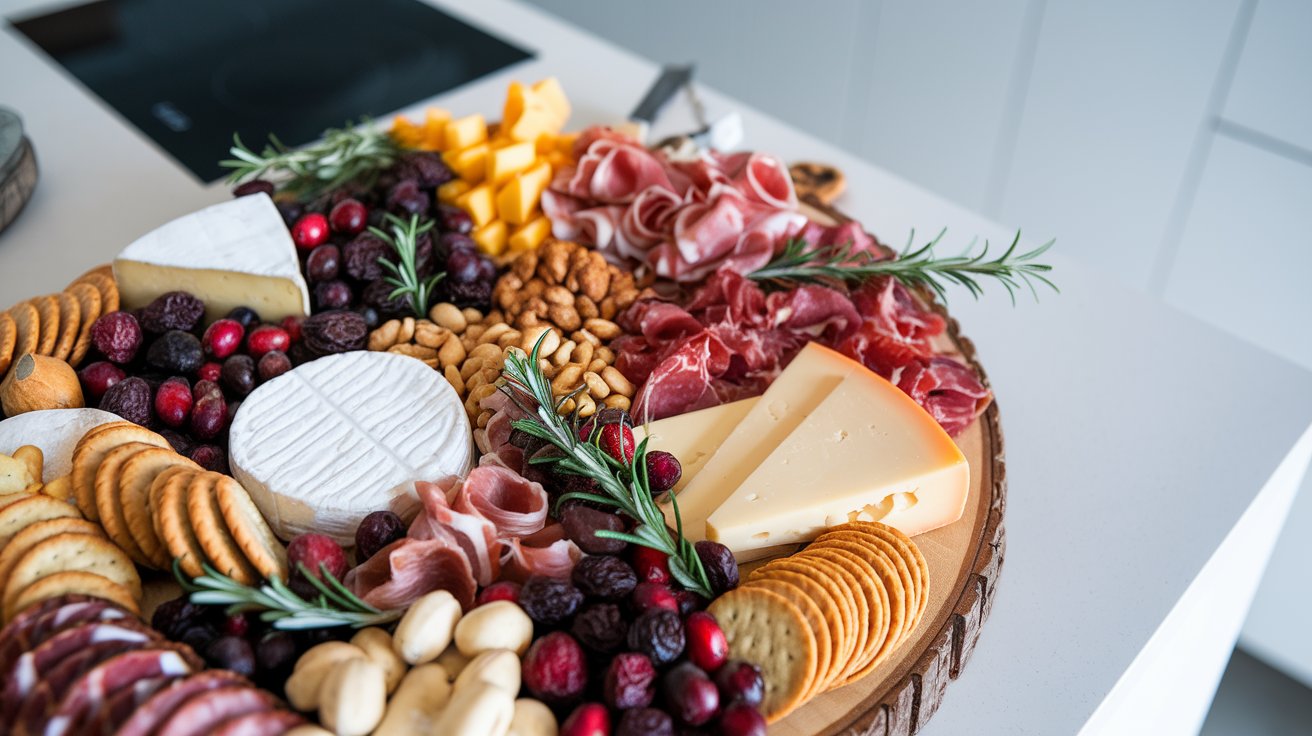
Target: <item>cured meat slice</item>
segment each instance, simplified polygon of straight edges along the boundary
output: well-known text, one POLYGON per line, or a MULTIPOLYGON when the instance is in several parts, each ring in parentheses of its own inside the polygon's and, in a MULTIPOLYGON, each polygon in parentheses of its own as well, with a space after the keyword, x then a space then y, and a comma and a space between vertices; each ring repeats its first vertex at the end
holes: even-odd
POLYGON ((277 736, 307 722, 300 716, 287 710, 272 710, 242 715, 223 722, 212 732, 212 736, 277 736))
POLYGON ((482 518, 493 524, 499 538, 523 537, 539 531, 546 525, 549 501, 545 489, 539 484, 528 480, 509 469, 493 466, 481 466, 471 471, 455 489, 453 505, 456 510, 482 518))
POLYGON ((521 582, 532 574, 568 578, 576 563, 582 556, 582 552, 574 542, 565 538, 563 526, 556 523, 529 537, 510 540, 503 563, 504 567, 503 578, 521 582))
POLYGON ((384 610, 406 607, 427 593, 437 590, 448 590, 466 610, 473 606, 477 586, 470 563, 463 550, 448 535, 440 538, 424 539, 405 538, 395 542, 376 553, 364 563, 349 571, 344 582, 358 596, 371 605, 384 610))
POLYGON ((412 524, 409 536, 419 540, 443 538, 457 545, 465 553, 476 581, 483 586, 489 585, 498 575, 500 568, 500 553, 501 547, 496 528, 489 520, 477 515, 458 511, 452 508, 448 501, 448 493, 455 493, 460 483, 457 478, 448 478, 441 484, 415 482, 415 488, 423 505, 424 511, 412 524))
POLYGON ((35 708, 24 707, 26 717, 23 721, 29 734, 43 733, 47 736, 63 736, 69 733, 72 726, 91 715, 100 708, 109 693, 143 679, 159 677, 179 677, 203 668, 203 664, 190 648, 162 641, 147 648, 124 652, 103 661, 85 672, 61 691, 55 687, 50 687, 53 707, 47 707, 47 713, 38 715, 35 708))
POLYGON ((969 426, 987 407, 991 401, 991 393, 980 381, 975 372, 965 365, 946 357, 936 357, 928 361, 918 361, 904 368, 896 384, 927 411, 944 429, 950 436, 955 436, 969 426))
POLYGON ((16 659, 26 651, 34 648, 50 636, 64 629, 89 621, 106 621, 133 618, 130 614, 106 600, 79 595, 69 595, 51 599, 23 611, 0 632, 0 673, 8 673, 16 659))
POLYGON ((94 736, 109 736, 117 730, 118 726, 125 722, 135 710, 157 692, 171 683, 181 679, 181 677, 157 677, 142 679, 108 693, 103 704, 97 711, 73 726, 72 732, 94 736))
POLYGON ((18 695, 19 690, 7 682, 3 699, 0 703, 0 725, 21 734, 27 725, 43 722, 49 711, 62 697, 64 692, 81 676, 102 662, 119 654, 134 650, 139 644, 123 641, 109 641, 90 645, 58 663, 47 672, 42 673, 36 686, 28 692, 18 695))
POLYGON ((134 711, 130 717, 120 725, 115 733, 119 736, 149 736, 186 701, 197 694, 220 688, 251 685, 246 679, 228 670, 210 670, 172 681, 152 695, 134 711))
POLYGON ((160 725, 153 736, 202 736, 211 732, 215 724, 245 715, 273 711, 277 706, 277 699, 265 691, 243 686, 229 686, 206 691, 192 696, 180 704, 160 725))
POLYGON ((93 644, 119 641, 140 646, 161 639, 154 631, 132 619, 124 619, 117 621, 96 621, 86 622, 63 630, 47 639, 35 648, 21 655, 6 674, 4 703, 17 702, 33 690, 43 675, 68 657, 93 644))

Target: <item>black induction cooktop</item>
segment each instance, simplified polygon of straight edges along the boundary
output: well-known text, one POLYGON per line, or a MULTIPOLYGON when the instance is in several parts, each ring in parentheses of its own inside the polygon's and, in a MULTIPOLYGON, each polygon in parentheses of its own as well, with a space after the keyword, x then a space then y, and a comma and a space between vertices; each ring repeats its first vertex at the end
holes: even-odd
POLYGON ((455 18, 419 0, 100 0, 43 16, 13 21, 14 27, 47 52, 52 58, 199 178, 210 182, 225 174, 216 162, 226 157, 235 131, 249 147, 259 147, 271 132, 293 147, 316 140, 324 129, 388 113, 532 57, 532 53, 455 18))

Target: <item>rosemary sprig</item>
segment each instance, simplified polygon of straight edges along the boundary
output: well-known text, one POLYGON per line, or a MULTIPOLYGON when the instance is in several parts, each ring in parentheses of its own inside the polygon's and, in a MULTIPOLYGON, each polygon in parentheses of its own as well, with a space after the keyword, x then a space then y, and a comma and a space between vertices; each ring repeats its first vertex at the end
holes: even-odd
POLYGON ((429 220, 420 225, 418 215, 412 215, 408 223, 389 213, 386 217, 391 229, 390 234, 376 227, 369 227, 370 232, 387 242, 397 254, 398 262, 394 263, 382 256, 377 261, 392 274, 383 279, 395 288, 389 295, 389 300, 401 295, 405 295, 417 317, 425 317, 437 283, 446 275, 442 271, 424 280, 417 274, 417 252, 419 236, 434 228, 436 222, 429 220))
POLYGON ((1059 292, 1058 287, 1043 274, 1053 270, 1050 265, 1034 262, 1056 242, 1050 241, 1028 252, 1017 253, 1020 236, 1019 231, 1005 252, 997 259, 987 260, 990 246, 986 240, 983 250, 973 256, 974 243, 960 256, 938 258, 934 251, 946 232, 946 228, 922 247, 914 248, 914 230, 906 247, 897 258, 881 260, 873 251, 854 251, 851 243, 812 247, 801 239, 790 240, 782 252, 764 267, 748 274, 748 278, 787 287, 805 283, 844 283, 857 285, 878 276, 890 276, 910 287, 924 286, 934 291, 941 301, 946 302, 946 287, 951 284, 962 285, 977 299, 984 291, 977 277, 992 277, 1004 285, 1014 305, 1016 292, 1023 284, 1038 299, 1035 281, 1039 282, 1059 292))
POLYGON ((221 166, 232 170, 227 181, 235 183, 254 178, 270 177, 282 180, 281 188, 302 200, 308 200, 358 179, 365 180, 395 162, 399 149, 387 131, 378 130, 366 119, 360 128, 326 129, 321 140, 298 149, 290 149, 274 135, 270 135, 265 147, 258 153, 244 145, 239 136, 234 134, 234 144, 230 149, 231 159, 220 161, 221 166))
POLYGON ((174 574, 186 592, 190 593, 190 602, 200 605, 224 605, 232 612, 260 611, 262 620, 279 629, 298 630, 340 626, 360 628, 388 623, 401 617, 403 610, 383 611, 371 606, 356 596, 321 565, 322 580, 308 572, 303 563, 299 568, 305 578, 320 594, 315 600, 308 601, 298 595, 277 578, 257 587, 242 584, 203 563, 204 575, 188 581, 175 561, 174 574))
POLYGON ((559 409, 572 395, 555 399, 549 379, 540 371, 538 356, 542 341, 540 337, 530 356, 514 349, 507 354, 502 374, 505 382, 501 389, 529 414, 531 418, 516 420, 512 427, 548 442, 563 452, 563 456, 539 458, 534 463, 549 463, 562 472, 587 478, 595 482, 603 493, 572 492, 562 495, 560 502, 573 499, 590 501, 616 508, 639 523, 630 533, 602 530, 596 532, 598 536, 617 539, 663 552, 669 556, 671 575, 684 587, 707 598, 713 597, 708 577, 692 542, 683 536, 681 520, 676 503, 673 508, 677 531, 672 537, 666 525, 665 517, 654 500, 646 470, 647 439, 640 443, 627 464, 613 458, 599 446, 599 432, 595 432, 592 441, 581 441, 573 421, 560 415, 559 409))

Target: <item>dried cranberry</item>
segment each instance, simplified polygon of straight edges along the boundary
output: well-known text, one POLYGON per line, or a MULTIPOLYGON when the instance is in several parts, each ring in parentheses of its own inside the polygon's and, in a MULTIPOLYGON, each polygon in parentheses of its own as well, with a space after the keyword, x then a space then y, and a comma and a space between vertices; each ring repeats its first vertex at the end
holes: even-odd
POLYGON ((339 580, 344 577, 348 568, 348 563, 344 550, 336 541, 326 535, 315 533, 306 533, 293 538, 286 549, 292 578, 304 576, 305 571, 322 581, 324 572, 320 567, 326 567, 327 572, 339 580))
POLYGON ((187 454, 190 459, 206 470, 227 474, 229 470, 228 463, 225 451, 219 446, 211 444, 203 444, 195 447, 187 454))
POLYGON ((93 399, 99 400, 108 389, 126 377, 125 371, 108 361, 97 361, 84 366, 78 373, 79 379, 85 394, 93 399))
POLYGON ((655 494, 663 493, 672 489, 681 478, 682 472, 681 465, 675 456, 668 452, 658 450, 645 453, 645 463, 650 490, 655 494))
POLYGON ((715 674, 715 681, 719 689, 722 700, 727 703, 742 703, 754 707, 758 706, 764 698, 764 680, 760 669, 754 665, 740 660, 734 660, 723 665, 715 674))
POLYGON ((273 183, 258 179, 253 179, 237 186, 232 190, 233 196, 237 198, 259 194, 264 194, 272 197, 275 191, 275 187, 273 183))
POLYGON ((668 563, 668 555, 658 550, 643 546, 635 546, 633 553, 633 565, 641 582, 668 583, 671 579, 668 563))
POLYGON ((673 736, 674 732, 673 720, 670 715, 659 709, 647 707, 630 709, 623 712, 615 732, 615 736, 673 736))
POLYGON ((293 343, 301 341, 301 326, 303 318, 292 315, 289 315, 279 322, 279 326, 286 332, 293 343))
POLYGON ((637 585, 637 576, 632 567, 618 557, 603 555, 590 555, 583 558, 575 565, 571 578, 575 586, 587 597, 605 600, 619 600, 629 595, 637 585))
POLYGON ((688 659, 707 672, 715 672, 726 662, 728 655, 728 645, 726 636, 713 615, 700 611, 689 614, 685 620, 688 659))
POLYGON ((559 736, 610 736, 611 725, 609 713, 604 705, 597 703, 585 703, 578 706, 565 720, 560 727, 559 736))
POLYGON ((463 234, 467 234, 473 230, 473 221, 468 213, 456 206, 445 203, 439 203, 437 207, 440 227, 445 231, 463 234))
POLYGON ((140 314, 140 323, 145 330, 155 333, 164 333, 171 330, 192 331, 205 313, 205 304, 192 294, 181 291, 172 291, 159 296, 143 309, 140 314))
POLYGON ((91 340, 95 348, 114 363, 123 364, 129 363, 135 356, 143 341, 142 330, 137 320, 132 314, 122 311, 114 311, 101 316, 93 323, 90 333, 91 340))
POLYGON ((740 702, 729 706, 722 712, 718 721, 718 732, 724 736, 767 736, 767 725, 765 719, 755 707, 740 702))
POLYGON ((587 667, 583 650, 569 634, 557 631, 549 633, 534 642, 524 656, 522 673, 524 685, 533 696, 551 705, 567 704, 578 699, 583 693, 587 684, 587 667))
POLYGON ((727 546, 710 540, 704 540, 696 543, 695 548, 705 570, 713 593, 718 596, 737 587, 739 583, 739 568, 732 552, 727 546))
POLYGON ((262 355, 257 364, 257 371, 260 382, 265 382, 281 375, 292 369, 291 361, 285 353, 276 349, 262 355))
POLYGON ((189 375, 198 370, 204 361, 204 353, 199 339, 194 334, 173 328, 155 339, 147 351, 146 360, 150 366, 175 375, 189 375))
POLYGON ((227 423, 227 406, 222 393, 209 393, 195 401, 189 423, 192 435, 201 439, 213 439, 222 433, 227 423))
POLYGON ((573 586, 568 580, 542 575, 532 575, 524 582, 520 595, 520 604, 531 619, 538 623, 548 626, 554 626, 567 620, 578 610, 584 599, 583 593, 573 586))
POLYGON ((352 278, 359 281, 373 281, 383 277, 384 271, 379 259, 392 253, 391 246, 374 234, 367 232, 359 235, 343 247, 343 255, 345 271, 352 278))
POLYGON ((364 349, 369 331, 364 319, 357 313, 346 311, 331 311, 316 314, 307 318, 302 324, 302 332, 305 345, 312 351, 321 355, 325 355, 364 349))
POLYGON ((126 420, 145 426, 150 422, 151 416, 152 395, 149 384, 142 378, 133 376, 126 378, 110 387, 103 396, 99 405, 99 409, 117 414, 126 420))
POLYGON ((261 319, 258 313, 249 307, 239 306, 232 309, 225 317, 234 320, 242 324, 243 328, 249 331, 255 326, 261 323, 261 319))
POLYGON ((256 386, 256 361, 249 355, 243 354, 231 355, 222 365, 221 383, 228 392, 239 398, 243 398, 251 393, 256 386))
POLYGON ((249 333, 246 340, 248 351, 251 357, 258 359, 269 351, 276 350, 286 352, 291 344, 290 335, 282 328, 270 325, 263 325, 256 328, 249 333))
POLYGON ((520 595, 521 587, 519 583, 508 580, 503 580, 494 582, 480 591, 477 597, 477 605, 483 605, 487 603, 504 600, 518 604, 520 595))
POLYGON ((594 603, 583 608, 575 617, 571 625, 570 631, 583 646, 598 654, 610 654, 616 652, 625 644, 628 628, 628 623, 619 607, 611 603, 594 603))
POLYGON ((634 621, 630 627, 627 637, 629 648, 647 655, 656 665, 661 666, 672 663, 683 653, 685 646, 685 632, 682 619, 676 611, 654 608, 641 613, 634 621))
POLYGON ((202 340, 203 347, 206 353, 216 359, 222 360, 233 354, 240 348, 245 335, 245 327, 238 321, 226 318, 214 321, 205 331, 202 340))
POLYGON ((418 181, 414 179, 405 179, 399 182, 388 191, 386 203, 387 209, 395 214, 402 215, 422 215, 428 210, 431 204, 431 198, 420 186, 418 181))
POLYGON ((328 217, 330 225, 334 231, 347 234, 356 234, 364 230, 367 222, 368 212, 364 205, 356 199, 348 198, 339 202, 331 209, 328 217))
POLYGON ((154 406, 156 415, 162 423, 175 428, 185 425, 192 409, 193 400, 191 387, 186 378, 174 376, 164 381, 156 392, 154 400, 154 406))
POLYGON ((361 300, 363 304, 376 310, 381 318, 388 319, 399 318, 413 313, 408 296, 404 294, 392 295, 396 287, 383 279, 378 279, 366 285, 361 294, 361 300))
POLYGON ((298 248, 309 250, 314 248, 325 242, 329 235, 329 225, 326 217, 319 213, 312 212, 304 215, 296 221, 291 230, 292 239, 298 248))
POLYGON ((627 541, 596 536, 597 530, 624 531, 625 523, 617 514, 576 504, 572 505, 560 512, 560 519, 566 536, 588 554, 618 554, 627 547, 627 541))
POLYGON ((406 526, 399 516, 390 510, 374 511, 364 517, 357 527, 355 534, 356 550, 361 562, 370 558, 380 550, 406 535, 406 526))
POLYGON ((622 653, 613 658, 607 669, 603 685, 605 701, 614 709, 624 709, 650 706, 654 698, 656 671, 650 659, 640 653, 622 653))
POLYGON ((719 711, 719 694, 715 685, 701 669, 690 663, 683 663, 667 672, 662 681, 662 689, 665 705, 678 721, 691 726, 698 726, 709 722, 719 711))
POLYGON ((307 258, 305 266, 306 279, 311 283, 318 283, 332 280, 337 278, 340 270, 341 260, 341 253, 338 246, 331 244, 324 244, 314 249, 307 258))
POLYGON ((221 378, 222 365, 219 363, 211 361, 203 364, 197 372, 197 378, 200 380, 208 381, 217 383, 221 378))

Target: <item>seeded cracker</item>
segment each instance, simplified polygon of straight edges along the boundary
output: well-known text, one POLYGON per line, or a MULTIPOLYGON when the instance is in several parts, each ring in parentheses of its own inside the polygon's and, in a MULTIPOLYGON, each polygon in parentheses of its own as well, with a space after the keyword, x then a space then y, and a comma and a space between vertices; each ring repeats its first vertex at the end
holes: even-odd
POLYGON ((77 509, 68 504, 43 495, 21 494, 27 496, 0 509, 0 547, 4 546, 19 532, 31 524, 48 519, 67 517, 77 518, 79 515, 77 509))
POLYGON ((803 696, 803 701, 808 700, 823 690, 827 683, 834 656, 833 643, 826 620, 817 601, 805 592, 789 583, 778 579, 759 579, 750 583, 747 587, 758 588, 779 594, 798 607, 803 614, 815 639, 817 655, 816 671, 813 677, 811 686, 803 696))
POLYGON ((14 567, 30 548, 38 543, 56 535, 66 533, 80 533, 104 537, 103 531, 96 524, 75 517, 61 517, 32 523, 18 533, 0 551, 0 581, 7 580, 14 567))
POLYGON ((760 708, 768 723, 778 721, 802 703, 803 696, 809 691, 816 666, 815 640, 801 611, 784 597, 766 590, 751 588, 738 588, 727 593, 714 601, 709 608, 726 635, 732 656, 755 663, 761 668, 765 682, 765 696, 760 708))
POLYGON ((135 600, 141 599, 141 581, 130 558, 112 542, 101 537, 77 533, 66 533, 53 536, 31 547, 15 566, 4 588, 5 617, 10 618, 18 611, 17 603, 25 589, 42 578, 59 572, 80 571, 99 575, 126 588, 135 600))

